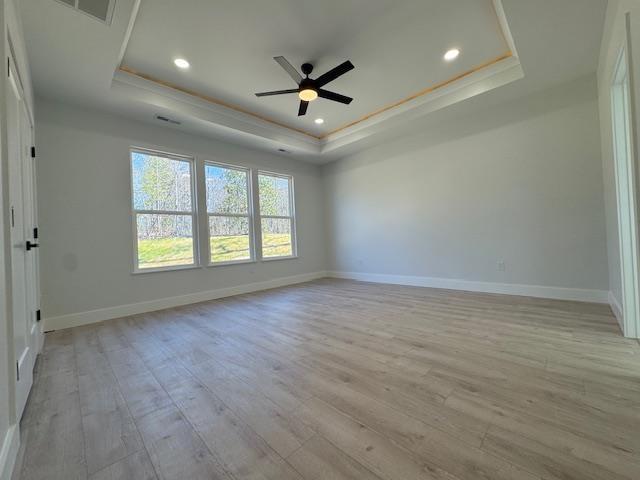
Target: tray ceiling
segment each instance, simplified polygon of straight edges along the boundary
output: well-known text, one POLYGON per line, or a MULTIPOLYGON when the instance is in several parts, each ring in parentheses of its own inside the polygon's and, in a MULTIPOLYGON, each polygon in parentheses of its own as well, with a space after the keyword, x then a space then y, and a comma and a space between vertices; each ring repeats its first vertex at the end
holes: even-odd
POLYGON ((188 133, 209 136, 278 154, 294 154, 297 159, 323 163, 426 127, 444 114, 443 110, 463 112, 483 104, 504 101, 569 81, 583 75, 593 75, 597 65, 606 0, 342 0, 272 0, 268 2, 253 0, 114 0, 111 23, 105 23, 54 0, 23 0, 19 1, 36 96, 104 111, 188 133), (311 103, 307 117, 298 118, 296 96, 256 99, 254 92, 295 87, 292 81, 271 57, 282 54, 297 66, 308 60, 315 65, 314 77, 348 59, 355 63, 355 69, 327 86, 332 90, 355 98, 349 107, 321 100, 311 103), (461 50, 461 56, 453 63, 443 62, 443 53, 453 46, 461 50), (188 58, 192 67, 184 72, 172 65, 176 57, 188 58), (158 114, 181 123, 158 122, 158 114), (326 122, 319 126, 312 121, 320 116, 326 122))
POLYGON ((297 0, 278 0, 267 2, 258 0, 209 2, 196 0, 142 2, 121 63, 123 70, 190 94, 320 138, 439 86, 510 56, 511 52, 492 0, 428 0, 399 2, 392 0, 324 0, 320 2, 301 2, 297 0), (254 92, 294 88, 295 84, 272 58, 282 54, 297 68, 306 61, 315 65, 312 78, 347 60, 351 60, 357 68, 326 86, 329 90, 355 97, 349 107, 321 99, 312 102, 305 117, 297 117, 298 99, 296 95, 256 98, 254 92), (451 48, 461 49, 461 56, 453 62, 445 62, 442 55, 451 48), (174 58, 186 58, 192 67, 181 71, 173 63, 174 58), (315 125, 315 118, 324 118, 324 125, 315 125))

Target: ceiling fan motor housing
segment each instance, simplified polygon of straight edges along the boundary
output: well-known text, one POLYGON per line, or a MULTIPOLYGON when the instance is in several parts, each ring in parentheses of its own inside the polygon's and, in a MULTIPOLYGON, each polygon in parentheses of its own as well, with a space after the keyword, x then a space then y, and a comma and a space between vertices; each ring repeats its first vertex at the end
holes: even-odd
POLYGON ((311 73, 313 70, 313 65, 309 63, 304 63, 301 67, 301 71, 308 77, 311 73))
POLYGON ((315 83, 312 79, 306 78, 300 82, 299 87, 300 91, 308 89, 317 90, 315 83))

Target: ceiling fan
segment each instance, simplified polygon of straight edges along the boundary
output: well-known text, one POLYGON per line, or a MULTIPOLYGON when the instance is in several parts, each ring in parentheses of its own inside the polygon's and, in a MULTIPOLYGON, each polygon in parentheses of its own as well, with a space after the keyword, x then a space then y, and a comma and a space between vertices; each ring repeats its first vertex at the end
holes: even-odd
POLYGON ((319 97, 345 104, 351 104, 352 98, 320 88, 346 73, 354 68, 354 65, 348 60, 313 80, 309 76, 313 70, 313 65, 307 62, 301 66, 302 73, 306 76, 304 77, 282 56, 278 56, 273 58, 291 77, 298 84, 298 88, 285 90, 256 93, 258 97, 297 93, 300 99, 300 104, 298 112, 298 116, 302 116, 306 114, 309 102, 313 101, 319 97))

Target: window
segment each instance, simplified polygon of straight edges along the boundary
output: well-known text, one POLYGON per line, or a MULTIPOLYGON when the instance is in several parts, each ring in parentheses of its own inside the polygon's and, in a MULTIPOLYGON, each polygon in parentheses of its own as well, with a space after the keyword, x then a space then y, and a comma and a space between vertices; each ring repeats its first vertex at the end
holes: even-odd
POLYGON ((253 260, 253 243, 249 180, 249 170, 237 167, 233 167, 206 163, 205 167, 206 193, 210 251, 210 262, 214 264, 247 261, 253 260))
POLYGON ((193 189, 193 161, 189 158, 142 150, 131 150, 133 217, 135 237, 135 271, 145 271, 193 266, 197 263, 197 250, 194 240, 195 210, 193 189))
POLYGON ((205 263, 212 266, 252 262, 257 259, 270 260, 297 257, 293 183, 292 176, 259 171, 255 174, 248 168, 206 161, 202 162, 186 156, 136 148, 130 150, 132 193, 132 218, 134 237, 134 273, 141 272, 182 269, 201 265, 205 258, 202 245, 208 244, 209 258, 205 263), (196 191, 203 193, 196 201, 196 191))
POLYGON ((293 177, 268 173, 259 173, 258 178, 261 232, 262 236, 262 257, 266 259, 281 257, 292 257, 296 255, 295 229, 295 223, 293 199, 293 177))

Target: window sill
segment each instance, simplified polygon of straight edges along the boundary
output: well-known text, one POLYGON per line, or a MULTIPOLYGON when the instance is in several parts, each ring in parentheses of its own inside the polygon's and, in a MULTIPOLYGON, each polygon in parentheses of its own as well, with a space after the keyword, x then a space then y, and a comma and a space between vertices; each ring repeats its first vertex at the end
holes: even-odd
POLYGON ((252 259, 251 259, 246 260, 231 261, 223 262, 211 262, 206 266, 209 267, 221 267, 235 265, 249 264, 256 263, 256 260, 252 259))
MULTIPOLYGON (((249 260, 245 260, 224 262, 212 263, 203 266, 195 265, 177 266, 135 270, 130 274, 135 275, 144 275, 154 273, 169 272, 200 269, 204 267, 220 267, 236 265, 251 264, 255 264, 259 262, 254 259, 249 260)), ((292 256, 268 257, 260 259, 260 262, 267 262, 287 260, 291 260, 299 258, 296 254, 292 256)))
POLYGON ((153 273, 168 272, 175 271, 188 270, 199 269, 203 267, 196 265, 186 265, 184 266, 176 266, 155 268, 143 269, 138 269, 133 271, 131 275, 141 275, 153 273))
POLYGON ((293 256, 288 256, 270 257, 266 257, 261 259, 261 262, 269 262, 273 261, 286 260, 296 259, 299 257, 296 255, 291 255, 293 256))

